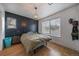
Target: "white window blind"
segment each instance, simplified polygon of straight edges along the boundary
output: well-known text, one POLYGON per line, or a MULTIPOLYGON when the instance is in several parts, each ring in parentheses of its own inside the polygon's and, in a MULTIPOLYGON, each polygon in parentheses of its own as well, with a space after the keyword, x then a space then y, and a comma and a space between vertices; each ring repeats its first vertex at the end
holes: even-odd
POLYGON ((61 29, 60 25, 61 27, 60 23, 61 25, 60 21, 61 22, 60 18, 55 19, 49 20, 42 22, 42 33, 44 34, 48 34, 49 35, 50 34, 52 36, 61 37, 61 29))
POLYGON ((42 22, 42 33, 45 34, 50 34, 50 25, 49 21, 44 21, 46 22, 42 22))

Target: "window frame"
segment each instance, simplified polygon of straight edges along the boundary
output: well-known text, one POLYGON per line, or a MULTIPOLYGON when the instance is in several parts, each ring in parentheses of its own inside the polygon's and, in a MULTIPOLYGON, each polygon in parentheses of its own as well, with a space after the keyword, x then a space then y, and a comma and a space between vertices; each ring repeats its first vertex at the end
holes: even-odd
MULTIPOLYGON (((55 19, 50 20, 46 20, 41 23, 48 21, 49 21, 49 34, 47 33, 43 33, 43 32, 42 30, 42 34, 50 35, 56 37, 61 37, 61 18, 53 18, 55 19), (58 35, 52 35, 51 28, 52 27, 51 22, 53 20, 58 20, 59 19, 60 23, 59 21, 60 25, 59 23, 59 28, 58 31, 59 29, 58 35)), ((44 27, 40 28, 43 29, 43 28, 44 27)), ((43 25, 42 24, 42 26, 43 26, 43 25)))

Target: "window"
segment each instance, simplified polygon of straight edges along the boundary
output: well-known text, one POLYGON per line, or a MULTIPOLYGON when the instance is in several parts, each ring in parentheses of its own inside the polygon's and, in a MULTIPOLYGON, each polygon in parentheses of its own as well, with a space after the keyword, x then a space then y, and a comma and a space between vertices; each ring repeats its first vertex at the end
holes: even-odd
POLYGON ((50 26, 49 21, 44 21, 46 22, 42 22, 42 33, 45 34, 50 34, 50 26))
POLYGON ((51 31, 50 29, 51 33, 52 36, 61 37, 60 28, 60 19, 58 18, 59 19, 54 19, 50 21, 51 27, 51 31))
POLYGON ((60 26, 60 18, 56 18, 58 19, 55 19, 47 21, 42 22, 42 33, 45 34, 49 34, 53 36, 60 37, 61 37, 60 26))

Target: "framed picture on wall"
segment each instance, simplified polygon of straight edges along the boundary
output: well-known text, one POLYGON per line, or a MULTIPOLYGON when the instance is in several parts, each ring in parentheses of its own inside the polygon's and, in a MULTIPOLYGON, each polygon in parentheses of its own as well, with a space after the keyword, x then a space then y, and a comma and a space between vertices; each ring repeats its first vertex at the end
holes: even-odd
POLYGON ((16 19, 11 17, 7 17, 7 29, 15 29, 16 27, 16 19))

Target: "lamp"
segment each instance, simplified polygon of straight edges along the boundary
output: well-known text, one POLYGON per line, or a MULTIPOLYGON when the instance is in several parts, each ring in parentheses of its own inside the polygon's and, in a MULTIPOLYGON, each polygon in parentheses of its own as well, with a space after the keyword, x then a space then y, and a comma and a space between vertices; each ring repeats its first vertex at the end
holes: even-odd
POLYGON ((38 16, 37 11, 38 8, 36 6, 34 7, 35 11, 34 19, 37 20, 38 20, 38 16))
POLYGON ((54 3, 48 3, 48 5, 52 5, 54 3))

